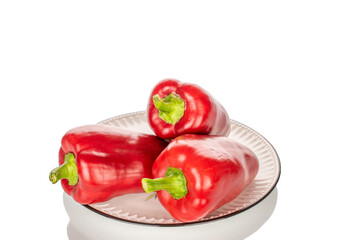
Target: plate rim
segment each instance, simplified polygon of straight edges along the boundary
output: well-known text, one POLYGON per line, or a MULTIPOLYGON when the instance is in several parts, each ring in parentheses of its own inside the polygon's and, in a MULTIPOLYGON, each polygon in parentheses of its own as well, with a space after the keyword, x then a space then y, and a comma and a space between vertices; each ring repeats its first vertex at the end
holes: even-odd
MULTIPOLYGON (((255 206, 267 198, 276 187, 280 179, 281 175, 281 162, 278 154, 276 150, 272 144, 262 135, 258 132, 252 128, 238 121, 231 119, 231 121, 235 122, 240 125, 259 135, 262 139, 263 138, 272 149, 277 158, 277 167, 278 165, 277 177, 275 181, 265 195, 264 195, 259 199, 255 202, 241 209, 231 213, 217 217, 218 218, 212 218, 206 219, 202 221, 186 222, 162 223, 142 222, 126 219, 120 218, 106 213, 92 207, 88 205, 82 205, 83 207, 103 216, 116 221, 119 221, 131 224, 135 224, 160 227, 179 227, 188 225, 189 226, 203 224, 207 224, 207 223, 216 221, 223 220, 230 217, 236 216, 236 215, 248 210, 255 206)), ((147 111, 139 111, 123 114, 106 119, 99 122, 96 124, 103 124, 111 121, 115 119, 124 118, 130 116, 141 115, 145 115, 147 111)))

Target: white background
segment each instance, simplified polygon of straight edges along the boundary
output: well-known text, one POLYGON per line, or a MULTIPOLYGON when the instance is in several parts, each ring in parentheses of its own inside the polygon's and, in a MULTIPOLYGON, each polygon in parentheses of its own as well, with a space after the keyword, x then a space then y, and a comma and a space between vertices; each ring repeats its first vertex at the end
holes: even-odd
POLYGON ((220 101, 228 111, 230 117, 251 127, 268 139, 277 150, 282 164, 282 174, 278 186, 278 202, 272 217, 248 239, 344 239, 344 217, 345 126, 344 108, 345 52, 345 10, 343 1, 215 1, 63 1, 5 1, 0 1, 0 99, 1 195, 0 199, 2 227, 0 233, 0 239, 67 239, 66 230, 68 218, 63 206, 61 186, 50 184, 48 177, 49 171, 57 165, 57 154, 62 135, 72 127, 94 123, 121 114, 145 109, 151 89, 159 80, 170 77, 197 84, 206 89, 220 101))

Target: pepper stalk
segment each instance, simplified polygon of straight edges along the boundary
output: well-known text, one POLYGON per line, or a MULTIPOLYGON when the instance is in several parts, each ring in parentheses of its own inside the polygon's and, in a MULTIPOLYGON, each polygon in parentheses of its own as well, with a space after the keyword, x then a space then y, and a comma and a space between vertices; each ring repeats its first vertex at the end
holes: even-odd
POLYGON ((167 123, 174 125, 183 117, 185 109, 185 103, 183 99, 177 94, 176 93, 172 93, 162 98, 157 94, 153 96, 153 102, 156 108, 158 109, 159 113, 159 118, 160 118, 167 123))
POLYGON ((73 153, 66 153, 64 159, 64 163, 58 167, 53 169, 50 173, 49 176, 50 181, 54 184, 60 180, 63 179, 67 179, 69 185, 76 185, 78 181, 78 169, 77 169, 75 157, 73 153))
POLYGON ((155 191, 166 190, 173 198, 177 200, 182 198, 185 197, 188 192, 187 183, 186 179, 182 171, 182 170, 176 168, 170 167, 168 167, 166 172, 165 177, 153 179, 145 178, 142 179, 142 186, 144 190, 146 193, 150 193, 155 191))

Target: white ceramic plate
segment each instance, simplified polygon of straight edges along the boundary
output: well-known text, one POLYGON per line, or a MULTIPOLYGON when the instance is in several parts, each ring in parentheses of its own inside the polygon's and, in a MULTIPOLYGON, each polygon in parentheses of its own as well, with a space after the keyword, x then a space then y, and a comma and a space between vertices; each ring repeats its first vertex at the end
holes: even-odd
MULTIPOLYGON (((223 206, 208 216, 192 223, 182 223, 174 219, 162 206, 154 194, 141 193, 126 195, 114 198, 106 202, 88 205, 84 205, 89 209, 107 217, 125 221, 146 224, 178 226, 188 224, 199 223, 217 219, 229 217, 248 209, 263 200, 275 188, 280 176, 280 162, 277 153, 268 141, 254 130, 236 121, 231 121, 232 126, 229 138, 233 139, 247 146, 257 155, 260 164, 259 171, 255 179, 238 197, 229 203, 223 206)), ((145 112, 137 112, 110 118, 99 123, 101 124, 112 125, 145 133, 153 133, 147 123, 145 112)))

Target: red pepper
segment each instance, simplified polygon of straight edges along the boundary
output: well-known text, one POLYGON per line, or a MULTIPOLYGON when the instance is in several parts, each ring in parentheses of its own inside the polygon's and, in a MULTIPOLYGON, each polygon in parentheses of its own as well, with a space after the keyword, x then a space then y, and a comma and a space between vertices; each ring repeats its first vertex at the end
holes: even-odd
POLYGON ((255 154, 247 147, 228 138, 219 136, 211 136, 191 134, 187 134, 174 139, 163 152, 159 155, 154 164, 152 170, 153 179, 144 178, 142 181, 143 188, 147 192, 159 191, 157 193, 159 200, 166 210, 176 219, 182 222, 188 222, 195 221, 207 216, 220 207, 236 198, 256 176, 259 166, 258 160, 255 154))
POLYGON ((230 129, 230 120, 226 111, 223 106, 208 93, 200 87, 196 85, 188 83, 184 83, 173 79, 167 79, 158 83, 154 88, 150 96, 147 108, 148 121, 150 126, 157 136, 166 139, 171 139, 183 134, 192 133, 228 136, 230 129))
POLYGON ((59 164, 60 166, 51 171, 49 178, 54 184, 61 179, 62 186, 66 193, 73 197, 74 200, 82 204, 88 204, 106 201, 116 196, 131 193, 142 192, 141 181, 142 177, 151 177, 151 170, 153 163, 156 158, 167 145, 165 141, 153 135, 137 133, 112 126, 102 125, 88 125, 72 129, 63 136, 59 153, 59 164))

